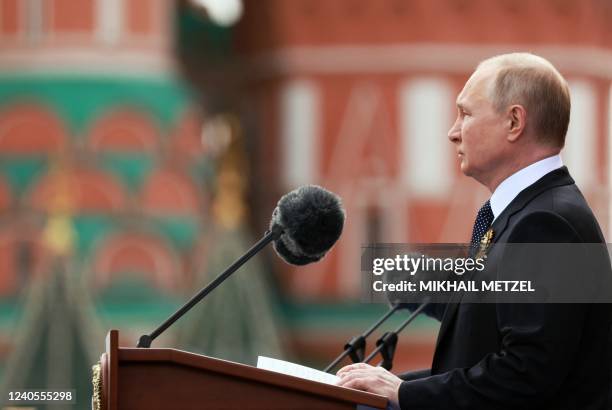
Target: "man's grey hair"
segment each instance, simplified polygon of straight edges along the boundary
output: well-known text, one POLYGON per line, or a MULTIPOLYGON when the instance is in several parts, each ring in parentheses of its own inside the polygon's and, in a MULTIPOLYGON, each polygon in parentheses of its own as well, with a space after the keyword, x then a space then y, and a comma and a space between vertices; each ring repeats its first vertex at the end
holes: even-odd
POLYGON ((564 144, 569 122, 571 105, 569 88, 564 78, 548 60, 530 53, 512 53, 495 56, 481 62, 478 68, 489 69, 496 69, 496 73, 491 85, 490 96, 495 109, 499 114, 512 105, 517 104, 523 106, 527 113, 527 122, 526 127, 532 130, 537 137, 539 142, 556 147, 562 148, 564 144))

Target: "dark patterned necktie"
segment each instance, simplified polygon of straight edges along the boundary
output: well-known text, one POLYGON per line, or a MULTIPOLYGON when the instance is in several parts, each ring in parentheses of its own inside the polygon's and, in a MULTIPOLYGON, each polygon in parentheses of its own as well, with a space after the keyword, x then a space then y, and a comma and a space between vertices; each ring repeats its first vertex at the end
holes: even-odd
POLYGON ((474 225, 471 240, 470 246, 470 250, 472 255, 478 250, 481 240, 483 236, 490 227, 493 221, 494 217, 490 204, 490 200, 487 200, 478 212, 474 225))

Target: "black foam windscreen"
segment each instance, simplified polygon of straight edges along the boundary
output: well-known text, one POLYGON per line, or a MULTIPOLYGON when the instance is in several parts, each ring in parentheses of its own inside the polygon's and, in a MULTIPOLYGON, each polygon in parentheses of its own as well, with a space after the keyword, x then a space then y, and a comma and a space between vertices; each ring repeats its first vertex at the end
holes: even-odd
POLYGON ((296 265, 303 265, 320 260, 340 237, 344 225, 345 215, 340 198, 333 193, 315 185, 307 185, 290 192, 283 196, 279 201, 273 213, 270 225, 272 231, 282 231, 280 237, 274 241, 274 249, 286 262, 296 265))

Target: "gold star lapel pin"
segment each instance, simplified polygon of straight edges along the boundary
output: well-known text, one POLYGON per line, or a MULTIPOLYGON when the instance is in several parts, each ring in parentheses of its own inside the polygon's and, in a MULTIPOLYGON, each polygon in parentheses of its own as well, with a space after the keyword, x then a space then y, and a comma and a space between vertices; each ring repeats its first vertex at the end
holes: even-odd
POLYGON ((477 253, 476 258, 485 258, 486 260, 486 254, 491 244, 494 237, 494 232, 490 227, 482 237, 480 242, 479 249, 477 253))

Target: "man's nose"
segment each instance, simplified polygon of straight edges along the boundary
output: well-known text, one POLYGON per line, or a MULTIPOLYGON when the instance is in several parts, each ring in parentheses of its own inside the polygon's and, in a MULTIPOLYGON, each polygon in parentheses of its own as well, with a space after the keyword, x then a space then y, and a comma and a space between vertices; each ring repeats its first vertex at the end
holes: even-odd
POLYGON ((456 143, 460 141, 461 139, 461 132, 460 122, 458 118, 453 125, 449 130, 448 133, 448 137, 451 142, 456 143))

